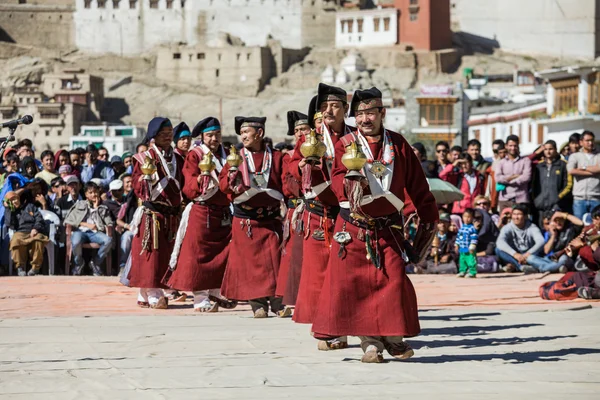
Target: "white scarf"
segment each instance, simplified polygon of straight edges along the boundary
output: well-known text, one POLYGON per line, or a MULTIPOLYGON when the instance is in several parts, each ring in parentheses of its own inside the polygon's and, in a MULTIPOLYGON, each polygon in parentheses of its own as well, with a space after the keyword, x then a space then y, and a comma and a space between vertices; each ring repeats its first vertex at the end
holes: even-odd
MULTIPOLYGON (((158 156, 160 162, 166 174, 166 176, 157 183, 151 190, 151 201, 155 201, 162 193, 167 186, 170 180, 174 181, 178 189, 180 189, 180 185, 176 178, 172 174, 164 157, 161 152, 153 142, 150 146, 150 149, 153 149, 158 156)), ((137 154, 134 157, 143 165, 145 157, 149 157, 153 159, 151 152, 149 150, 142 153, 144 155, 142 158, 141 154, 137 154)), ((173 173, 177 170, 177 158, 173 153, 172 158, 173 173)), ((152 182, 156 182, 158 179, 158 169, 152 176, 152 182)))
POLYGON ((256 171, 252 153, 245 148, 241 150, 240 155, 247 161, 240 166, 243 167, 245 163, 247 169, 246 173, 249 179, 250 188, 234 199, 233 204, 239 204, 249 200, 256 195, 260 193, 266 193, 271 197, 279 201, 283 201, 284 197, 281 193, 273 189, 268 188, 273 159, 271 149, 266 145, 262 166, 263 168, 268 165, 267 169, 263 171, 263 175, 265 178, 265 183, 261 186, 258 185, 254 178, 256 171))
MULTIPOLYGON (((394 165, 391 153, 391 146, 393 146, 391 139, 391 133, 384 129, 383 156, 383 161, 390 164, 383 164, 386 170, 379 180, 371 171, 373 164, 372 162, 367 162, 361 172, 367 179, 372 194, 364 196, 361 202, 361 206, 368 204, 379 198, 383 197, 391 203, 399 212, 403 210, 404 202, 390 191, 391 184, 393 179, 394 165)), ((361 145, 363 153, 371 160, 376 160, 376 157, 372 154, 366 139, 358 130, 354 136, 357 142, 361 145)), ((340 207, 345 208, 349 208, 349 201, 340 202, 340 207)))

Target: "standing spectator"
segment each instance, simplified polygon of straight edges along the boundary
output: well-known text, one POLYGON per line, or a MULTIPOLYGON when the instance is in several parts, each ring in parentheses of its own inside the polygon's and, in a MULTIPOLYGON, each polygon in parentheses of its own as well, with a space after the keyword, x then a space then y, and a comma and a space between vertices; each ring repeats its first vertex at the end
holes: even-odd
POLYGON ((39 171, 37 165, 35 161, 32 157, 27 156, 21 160, 20 171, 21 169, 21 174, 26 178, 31 180, 32 179, 37 175, 39 171))
POLYGON ((7 177, 13 173, 18 172, 19 166, 19 158, 15 151, 13 151, 5 157, 4 162, 4 171, 0 178, 0 188, 2 188, 7 177))
POLYGON ((26 274, 30 276, 39 274, 43 262, 44 248, 48 241, 46 224, 39 210, 34 204, 32 200, 32 195, 27 190, 20 195, 14 192, 10 192, 5 196, 6 202, 6 207, 5 222, 14 233, 10 241, 10 247, 12 258, 17 268, 18 276, 25 276, 28 257, 30 255, 31 270, 26 274), (21 197, 24 201, 21 205, 21 197))
POLYGON ((136 146, 136 153, 139 153, 137 154, 144 152, 148 150, 148 146, 144 143, 141 143, 136 146))
POLYGON ((477 271, 477 260, 475 255, 477 246, 478 233, 473 224, 474 210, 470 208, 464 210, 462 217, 463 224, 459 230, 457 235, 455 247, 459 255, 459 270, 458 277, 464 277, 475 278, 477 271))
POLYGON ((448 142, 444 141, 440 141, 435 145, 436 151, 436 159, 435 163, 436 173, 439 175, 442 171, 446 165, 450 164, 448 157, 450 148, 448 142))
POLYGON ((452 183, 459 188, 464 195, 464 199, 454 202, 452 210, 452 214, 462 214, 466 209, 471 207, 475 197, 485 194, 485 180, 481 173, 473 168, 473 162, 471 156, 464 152, 461 158, 446 166, 440 175, 441 179, 452 183))
POLYGON ((570 208, 570 193, 572 188, 573 182, 572 176, 567 172, 567 163, 558 155, 556 144, 553 140, 549 140, 543 146, 544 157, 543 162, 538 163, 535 167, 532 188, 533 199, 535 207, 538 212, 538 220, 541 226, 542 216, 546 211, 556 209, 566 210, 570 208))
POLYGON ((493 210, 497 210, 498 206, 498 199, 499 193, 497 190, 497 183, 495 174, 497 163, 498 165, 499 161, 505 158, 507 153, 504 141, 500 139, 496 139, 492 144, 493 156, 493 160, 488 170, 489 182, 487 195, 490 197, 491 207, 493 210))
POLYGON ((58 151, 57 151, 54 156, 54 171, 58 171, 60 167, 66 165, 70 165, 71 163, 69 152, 66 150, 62 149, 58 151))
POLYGON ((109 253, 112 243, 112 239, 106 233, 108 227, 114 225, 109 211, 107 207, 101 204, 98 185, 90 182, 86 184, 84 191, 87 200, 80 200, 74 205, 65 218, 65 225, 71 225, 74 229, 71 236, 72 251, 74 258, 74 264, 73 275, 80 275, 84 267, 83 250, 82 246, 86 243, 94 243, 101 244, 95 259, 90 261, 89 266, 92 271, 94 276, 103 276, 100 265, 109 253))
MULTIPOLYGON (((109 161, 109 153, 107 149, 103 146, 99 148, 98 149, 98 159, 102 161, 107 162, 109 161)), ((89 153, 89 148, 88 151, 89 153)))
POLYGON ((580 152, 581 146, 582 135, 578 133, 572 133, 574 134, 570 135, 567 148, 568 148, 565 158, 568 162, 570 155, 580 152))
POLYGON ((111 158, 110 163, 111 161, 111 166, 113 169, 114 173, 117 178, 121 176, 125 171, 125 167, 122 161, 121 157, 115 155, 111 158))
POLYGON ((483 175, 487 182, 487 171, 491 163, 487 161, 482 157, 481 152, 481 145, 480 141, 476 139, 471 139, 467 144, 467 152, 471 157, 473 161, 473 167, 483 175))
POLYGON ((449 161, 452 163, 460 158, 463 152, 463 150, 461 146, 455 145, 457 146, 453 146, 450 150, 449 161))
POLYGON ((573 213, 577 218, 582 219, 584 214, 589 213, 597 206, 600 205, 600 159, 594 148, 595 135, 589 131, 584 131, 581 136, 581 151, 570 155, 567 166, 568 172, 574 177, 573 190, 573 213))
POLYGON ((88 183, 91 179, 96 178, 101 179, 103 186, 107 187, 114 178, 114 172, 109 163, 98 159, 99 152, 94 145, 89 145, 87 148, 86 160, 81 173, 81 176, 83 183, 88 183))
POLYGON ((123 164, 125 168, 126 173, 128 174, 132 174, 132 153, 128 152, 127 152, 122 155, 123 164))
POLYGON ((544 245, 544 238, 539 228, 535 225, 531 223, 527 217, 527 206, 524 204, 516 204, 512 211, 512 221, 501 229, 496 245, 496 253, 500 260, 506 264, 503 269, 506 272, 524 271, 524 267, 527 264, 535 265, 540 258, 535 255, 541 252, 544 245))
POLYGON ((73 206, 76 202, 82 199, 80 192, 81 188, 79 180, 76 176, 73 175, 66 177, 65 182, 67 186, 67 194, 63 196, 58 200, 56 204, 60 211, 60 216, 63 221, 68 212, 73 206))
POLYGON ((532 168, 530 158, 520 156, 519 143, 519 138, 514 135, 509 135, 506 141, 506 145, 508 157, 499 162, 495 171, 496 182, 501 185, 499 196, 499 208, 503 209, 507 207, 511 207, 518 203, 528 205, 529 203, 529 186, 532 176, 532 168))
POLYGON ((435 163, 427 160, 427 152, 425 146, 419 142, 415 142, 412 146, 413 151, 419 160, 427 178, 437 178, 437 175, 435 163))
POLYGON ((23 140, 19 141, 15 147, 17 149, 17 153, 20 159, 22 160, 26 157, 34 157, 33 146, 33 144, 31 140, 27 139, 21 139, 23 140))
POLYGON ((81 164, 82 166, 80 155, 78 151, 76 150, 72 150, 69 154, 71 167, 72 166, 75 169, 79 169, 80 171, 81 164))
POLYGON ((41 178, 50 186, 53 179, 59 176, 54 168, 54 153, 50 150, 45 150, 41 155, 42 164, 44 169, 40 172, 35 175, 36 178, 41 178))

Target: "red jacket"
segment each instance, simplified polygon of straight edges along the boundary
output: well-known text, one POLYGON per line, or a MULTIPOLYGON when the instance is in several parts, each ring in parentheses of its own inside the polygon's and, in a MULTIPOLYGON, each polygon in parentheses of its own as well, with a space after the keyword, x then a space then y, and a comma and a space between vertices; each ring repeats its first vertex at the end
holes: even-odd
POLYGON ((473 208, 473 202, 475 198, 480 195, 485 195, 485 178, 479 171, 472 169, 477 181, 473 192, 471 194, 468 180, 464 178, 464 173, 455 170, 452 164, 448 164, 439 175, 441 179, 454 184, 458 187, 465 196, 462 200, 455 202, 452 209, 452 214, 462 214, 466 208, 473 208))

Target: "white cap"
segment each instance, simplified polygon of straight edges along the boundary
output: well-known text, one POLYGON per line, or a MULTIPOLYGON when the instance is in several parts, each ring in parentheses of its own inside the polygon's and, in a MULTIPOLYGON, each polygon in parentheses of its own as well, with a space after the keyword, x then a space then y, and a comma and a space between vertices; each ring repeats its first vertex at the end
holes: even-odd
POLYGON ((121 190, 123 187, 123 183, 121 180, 117 179, 110 182, 109 189, 111 191, 115 190, 116 191, 121 190))
POLYGON ((68 185, 72 183, 78 183, 80 182, 76 175, 70 175, 64 178, 66 184, 68 185))
POLYGON ((102 180, 103 179, 98 178, 94 178, 89 181, 95 184, 101 188, 104 186, 102 180))

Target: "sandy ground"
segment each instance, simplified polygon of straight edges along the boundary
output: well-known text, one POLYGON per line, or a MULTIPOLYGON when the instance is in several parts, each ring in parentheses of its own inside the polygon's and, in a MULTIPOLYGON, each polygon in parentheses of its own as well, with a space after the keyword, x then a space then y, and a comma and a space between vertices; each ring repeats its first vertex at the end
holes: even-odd
POLYGON ((274 317, 254 321, 247 306, 217 314, 199 315, 191 312, 191 302, 180 303, 165 312, 136 308, 134 290, 120 286, 114 278, 79 278, 61 277, 1 278, 2 296, 0 303, 0 399, 145 399, 330 399, 405 398, 484 399, 497 398, 528 399, 540 397, 558 399, 575 396, 579 399, 596 399, 600 389, 600 310, 598 302, 544 302, 537 297, 537 286, 552 276, 541 279, 516 275, 482 275, 475 281, 442 276, 412 276, 419 297, 422 334, 408 340, 417 353, 410 361, 389 360, 382 365, 360 364, 361 351, 356 338, 350 338, 350 348, 338 351, 319 352, 307 326, 274 317))

